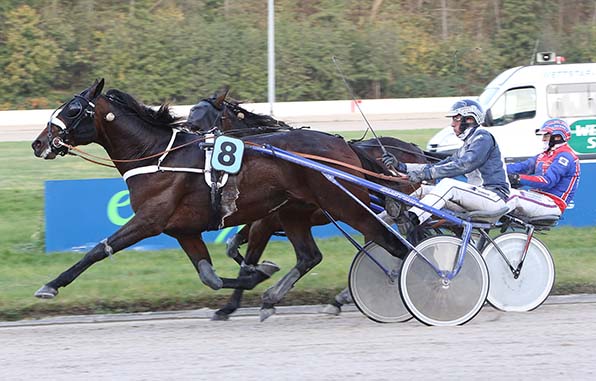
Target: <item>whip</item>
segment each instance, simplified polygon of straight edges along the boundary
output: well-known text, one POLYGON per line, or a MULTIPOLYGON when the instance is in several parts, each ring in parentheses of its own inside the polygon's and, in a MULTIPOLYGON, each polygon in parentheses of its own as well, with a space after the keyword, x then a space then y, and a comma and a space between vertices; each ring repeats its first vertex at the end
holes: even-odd
MULTIPOLYGON (((384 155, 388 153, 385 147, 382 143, 373 129, 365 115, 362 111, 357 101, 356 100, 352 89, 347 81, 343 72, 337 61, 337 58, 334 56, 331 57, 340 75, 342 80, 348 91, 353 101, 368 127, 368 128, 372 133, 374 137, 377 141, 384 155)), ((397 171, 391 166, 390 170, 395 175, 397 175, 397 171)))

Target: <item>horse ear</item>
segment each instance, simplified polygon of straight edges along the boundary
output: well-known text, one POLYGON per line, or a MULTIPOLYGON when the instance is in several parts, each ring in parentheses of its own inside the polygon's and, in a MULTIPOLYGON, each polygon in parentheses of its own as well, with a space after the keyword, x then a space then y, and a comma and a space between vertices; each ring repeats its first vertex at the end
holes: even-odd
POLYGON ((219 95, 217 95, 214 103, 217 108, 221 108, 230 89, 229 90, 229 86, 226 85, 221 91, 219 95))
POLYGON ((91 86, 89 94, 90 94, 90 99, 94 99, 101 94, 102 91, 104 86, 105 82, 103 78, 99 80, 96 79, 93 85, 91 86))

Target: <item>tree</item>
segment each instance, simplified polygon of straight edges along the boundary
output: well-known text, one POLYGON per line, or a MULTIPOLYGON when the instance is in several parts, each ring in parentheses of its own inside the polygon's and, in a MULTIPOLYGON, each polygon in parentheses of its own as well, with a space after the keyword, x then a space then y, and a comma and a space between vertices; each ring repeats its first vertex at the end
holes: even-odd
MULTIPOLYGON (((478 94, 490 78, 507 68, 530 63, 535 49, 556 51, 570 62, 596 62, 596 5, 593 0, 411 0, 392 1, 374 0, 364 2, 338 0, 275 0, 276 38, 276 101, 343 99, 349 96, 331 58, 336 55, 357 97, 428 97, 478 94)), ((0 104, 4 107, 26 107, 44 100, 52 105, 87 86, 94 78, 105 77, 108 85, 127 91, 147 103, 174 102, 178 104, 193 103, 226 84, 231 86, 231 95, 241 100, 262 102, 267 100, 267 10, 262 0, 76 0, 5 0, 0 3, 0 68, 4 71, 0 81, 0 104)))
POLYGON ((528 65, 533 57, 536 41, 540 39, 546 29, 552 29, 549 22, 543 22, 548 19, 548 12, 553 6, 552 1, 530 0, 504 0, 501 15, 501 28, 497 34, 495 40, 495 44, 498 51, 502 67, 509 67, 519 65, 528 65))
POLYGON ((5 24, 6 30, 4 34, 5 41, 4 52, 6 56, 2 68, 3 75, 0 79, 0 96, 5 101, 14 98, 22 99, 26 97, 40 97, 51 88, 55 71, 58 65, 58 57, 61 53, 61 48, 40 28, 41 22, 38 12, 25 4, 11 11, 7 15, 5 24))

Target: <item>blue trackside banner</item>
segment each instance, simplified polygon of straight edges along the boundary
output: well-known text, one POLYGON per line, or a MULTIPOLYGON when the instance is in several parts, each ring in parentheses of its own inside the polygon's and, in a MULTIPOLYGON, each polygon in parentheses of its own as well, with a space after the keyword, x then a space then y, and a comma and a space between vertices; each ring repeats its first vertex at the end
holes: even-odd
MULTIPOLYGON (((119 178, 114 179, 64 180, 45 182, 45 221, 46 229, 45 240, 46 252, 73 251, 87 251, 103 239, 111 235, 134 215, 130 205, 129 194, 125 182, 119 178)), ((573 205, 566 210, 559 224, 578 227, 587 226, 596 226, 596 203, 590 190, 596 189, 596 160, 582 161, 580 184, 573 205)), ((177 240, 163 234, 143 240, 130 248, 134 250, 154 250, 179 248, 177 240)), ((209 243, 222 243, 238 231, 241 227, 232 227, 221 230, 203 233, 203 239, 209 243)), ((313 235, 317 238, 325 238, 342 235, 334 225, 327 225, 313 228, 313 235)), ((351 234, 354 230, 342 224, 351 234)))
MULTIPOLYGON (((129 193, 125 183, 120 177, 112 179, 60 180, 45 181, 45 252, 74 251, 88 251, 99 242, 112 234, 133 217, 133 212, 130 205, 129 193)), ((173 238, 163 234, 142 241, 129 248, 135 250, 154 250, 179 248, 177 241, 173 238)), ((206 232, 202 234, 204 241, 210 243, 223 243, 242 227, 231 227, 216 231, 206 232)), ((313 228, 313 234, 319 238, 336 236, 341 234, 333 225, 329 225, 313 228)), ((356 231, 343 225, 351 234, 356 231)), ((286 239, 280 236, 273 239, 286 239)))

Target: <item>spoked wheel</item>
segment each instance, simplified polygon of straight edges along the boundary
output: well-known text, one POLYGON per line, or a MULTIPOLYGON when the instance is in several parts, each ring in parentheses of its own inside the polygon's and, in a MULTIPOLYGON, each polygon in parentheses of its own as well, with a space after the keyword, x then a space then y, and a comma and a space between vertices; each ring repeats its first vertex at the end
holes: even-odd
POLYGON ((522 252, 527 240, 527 234, 515 232, 509 232, 496 237, 493 243, 488 244, 482 253, 488 267, 490 276, 490 290, 487 298, 489 303, 496 308, 503 311, 512 311, 523 312, 535 309, 545 301, 553 287, 555 279, 555 270, 552 256, 544 244, 536 238, 532 238, 522 267, 517 279, 505 260, 495 247, 496 243, 514 269, 518 267, 522 257, 522 252))
POLYGON ((403 260, 393 256, 382 247, 373 242, 369 242, 363 247, 375 260, 386 268, 394 275, 394 279, 388 276, 377 263, 362 251, 357 253, 352 263, 349 274, 349 286, 355 305, 367 317, 377 322, 386 323, 405 322, 413 317, 405 307, 400 296, 398 278, 403 260))
POLYGON ((416 248, 420 255, 413 251, 405 258, 402 268, 400 280, 400 289, 404 303, 413 316, 424 324, 438 326, 451 326, 464 324, 473 318, 481 309, 486 300, 489 286, 488 270, 482 257, 472 245, 468 244, 461 270, 456 276, 449 280, 446 276, 442 276, 435 270, 451 272, 455 268, 462 239, 451 236, 435 236, 421 242, 416 248))

